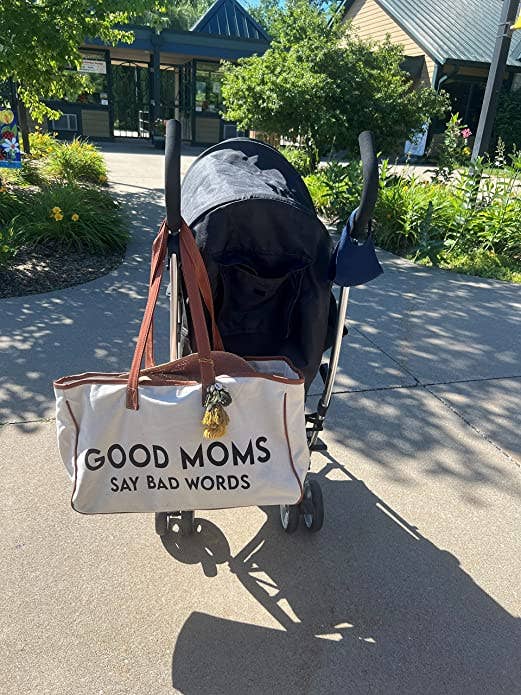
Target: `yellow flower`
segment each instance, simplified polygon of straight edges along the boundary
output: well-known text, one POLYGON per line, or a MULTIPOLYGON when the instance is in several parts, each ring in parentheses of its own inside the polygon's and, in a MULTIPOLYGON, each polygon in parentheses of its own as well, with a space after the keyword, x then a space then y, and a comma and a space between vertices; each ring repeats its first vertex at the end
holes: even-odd
POLYGON ((469 156, 471 153, 471 149, 469 147, 465 147, 464 149, 463 147, 463 153, 465 156, 469 156))
POLYGON ((54 217, 55 221, 59 221, 63 219, 63 214, 62 214, 59 212, 58 212, 54 214, 54 217))
POLYGON ((7 190, 5 186, 1 186, 3 187, 0 187, 0 193, 5 193, 7 190))
POLYGON ((55 215, 59 213, 61 213, 61 208, 57 206, 56 206, 52 208, 52 213, 55 215))
POLYGON ((77 213, 73 213, 71 217, 72 221, 77 222, 79 219, 79 215, 77 213))
POLYGON ((103 183, 107 181, 107 176, 102 174, 102 175, 99 176, 99 181, 103 183))

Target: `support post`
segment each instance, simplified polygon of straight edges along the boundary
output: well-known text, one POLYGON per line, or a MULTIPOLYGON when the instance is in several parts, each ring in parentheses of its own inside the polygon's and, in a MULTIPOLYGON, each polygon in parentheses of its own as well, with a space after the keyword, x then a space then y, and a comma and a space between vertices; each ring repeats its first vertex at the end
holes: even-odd
POLYGON ((159 43, 160 39, 159 35, 155 33, 153 36, 153 48, 151 74, 152 78, 151 82, 150 109, 149 108, 150 114, 149 118, 150 122, 150 137, 153 137, 155 122, 160 116, 160 47, 159 43))
POLYGON ((475 139, 471 160, 473 162, 488 151, 495 119, 499 94, 502 86, 512 35, 511 25, 514 23, 519 5, 519 0, 503 0, 502 12, 488 77, 478 126, 475 139))

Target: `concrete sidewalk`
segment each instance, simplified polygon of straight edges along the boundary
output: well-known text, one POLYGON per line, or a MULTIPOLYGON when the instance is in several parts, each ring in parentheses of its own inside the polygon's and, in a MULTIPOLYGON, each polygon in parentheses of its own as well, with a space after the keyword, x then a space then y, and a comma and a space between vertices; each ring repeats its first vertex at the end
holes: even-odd
MULTIPOLYGON (((112 145, 105 150, 112 183, 127 208, 134 235, 124 263, 109 275, 78 287, 43 295, 1 300, 0 387, 2 523, 1 645, 0 692, 10 695, 130 695, 361 694, 517 694, 521 688, 520 496, 521 299, 519 286, 422 268, 382 252, 385 274, 369 286, 351 291, 350 333, 345 342, 338 383, 325 437, 330 451, 312 462, 325 494, 326 522, 320 534, 283 535, 273 508, 202 512, 198 534, 189 540, 174 538, 163 544, 154 533, 152 515, 84 517, 69 509, 70 486, 56 449, 51 381, 58 376, 83 371, 124 369, 129 363, 145 299, 150 243, 162 215, 162 154, 149 149, 133 153, 112 145)), ((168 318, 165 300, 157 312, 157 344, 166 359, 168 318)))

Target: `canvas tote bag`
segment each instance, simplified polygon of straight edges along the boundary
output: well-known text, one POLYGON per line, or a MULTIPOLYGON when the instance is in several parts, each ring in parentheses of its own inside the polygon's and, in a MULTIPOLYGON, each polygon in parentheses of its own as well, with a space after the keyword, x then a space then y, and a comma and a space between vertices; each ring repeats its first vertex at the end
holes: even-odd
POLYGON ((297 503, 301 499, 309 458, 305 427, 303 378, 288 361, 281 357, 244 359, 222 350, 212 350, 200 295, 209 309, 214 346, 223 347, 216 326, 210 287, 205 267, 191 231, 183 222, 180 233, 181 260, 198 352, 156 367, 153 361, 152 324, 167 252, 168 228, 164 222, 153 245, 149 295, 129 373, 86 373, 60 378, 54 382, 58 443, 61 456, 73 484, 71 505, 77 511, 84 514, 189 510, 297 503), (146 368, 141 369, 143 356, 146 368))

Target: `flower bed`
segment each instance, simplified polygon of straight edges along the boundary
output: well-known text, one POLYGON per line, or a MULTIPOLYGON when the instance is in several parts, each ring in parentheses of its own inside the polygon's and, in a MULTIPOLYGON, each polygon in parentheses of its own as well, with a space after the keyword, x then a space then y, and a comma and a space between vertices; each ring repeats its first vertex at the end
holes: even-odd
POLYGON ((46 291, 86 281, 103 274, 116 266, 122 260, 128 237, 119 205, 103 187, 107 181, 106 166, 100 153, 93 145, 78 141, 63 144, 48 134, 37 133, 31 135, 32 156, 24 159, 21 170, 0 170, 1 183, 0 190, 0 297, 46 291))

